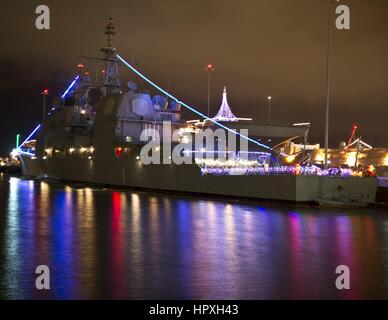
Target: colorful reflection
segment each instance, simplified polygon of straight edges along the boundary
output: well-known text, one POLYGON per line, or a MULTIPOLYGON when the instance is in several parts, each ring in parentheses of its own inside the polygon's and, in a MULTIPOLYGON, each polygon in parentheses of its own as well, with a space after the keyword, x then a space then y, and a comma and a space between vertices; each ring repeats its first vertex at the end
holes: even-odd
POLYGON ((1 259, 4 263, 0 265, 0 298, 105 299, 236 299, 337 299, 388 298, 388 217, 385 212, 376 210, 342 211, 326 211, 306 208, 294 210, 284 207, 265 207, 254 204, 207 200, 162 194, 95 189, 2 177, 0 181, 0 237, 1 259), (40 264, 48 265, 52 273, 52 289, 48 292, 36 291, 34 284, 36 266, 40 264), (351 271, 351 291, 338 291, 335 287, 335 268, 339 265, 348 265, 351 271))

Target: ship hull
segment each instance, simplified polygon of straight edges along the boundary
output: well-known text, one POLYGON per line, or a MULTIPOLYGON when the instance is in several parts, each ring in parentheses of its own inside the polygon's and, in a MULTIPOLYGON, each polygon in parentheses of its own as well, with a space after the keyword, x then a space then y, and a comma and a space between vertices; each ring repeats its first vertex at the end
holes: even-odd
POLYGON ((34 178, 43 178, 111 186, 146 189, 184 193, 256 199, 263 200, 297 202, 316 202, 320 199, 355 202, 360 203, 374 203, 377 189, 377 182, 375 178, 341 177, 326 177, 302 175, 243 175, 229 176, 202 175, 200 168, 196 165, 177 165, 173 164, 145 165, 135 159, 118 159, 113 157, 108 159, 64 159, 57 158, 45 159, 22 157, 22 167, 24 175, 34 178))

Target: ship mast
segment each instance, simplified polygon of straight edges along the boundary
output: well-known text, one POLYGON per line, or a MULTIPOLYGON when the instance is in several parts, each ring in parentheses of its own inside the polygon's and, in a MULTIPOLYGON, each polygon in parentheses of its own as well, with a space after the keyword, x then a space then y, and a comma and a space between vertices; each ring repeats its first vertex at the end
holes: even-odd
POLYGON ((104 59, 105 61, 105 86, 107 89, 107 94, 116 94, 120 93, 120 83, 118 71, 118 62, 116 56, 116 49, 113 45, 113 37, 115 34, 115 28, 114 23, 112 18, 109 18, 108 22, 106 26, 105 34, 107 35, 107 46, 100 49, 105 55, 104 59))

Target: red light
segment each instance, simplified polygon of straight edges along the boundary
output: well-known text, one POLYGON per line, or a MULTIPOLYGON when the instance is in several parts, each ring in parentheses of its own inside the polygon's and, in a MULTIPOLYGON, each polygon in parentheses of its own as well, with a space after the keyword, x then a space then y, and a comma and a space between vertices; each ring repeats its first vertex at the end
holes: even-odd
POLYGON ((120 158, 122 154, 122 148, 120 147, 116 147, 115 149, 115 153, 116 157, 120 158))
POLYGON ((204 69, 204 71, 215 71, 214 65, 212 64, 208 64, 204 69))
POLYGON ((43 90, 42 94, 47 95, 49 94, 49 90, 48 89, 44 89, 44 92, 43 90))
POLYGON ((367 176, 375 176, 375 172, 376 170, 374 166, 375 165, 368 165, 367 168, 367 176))

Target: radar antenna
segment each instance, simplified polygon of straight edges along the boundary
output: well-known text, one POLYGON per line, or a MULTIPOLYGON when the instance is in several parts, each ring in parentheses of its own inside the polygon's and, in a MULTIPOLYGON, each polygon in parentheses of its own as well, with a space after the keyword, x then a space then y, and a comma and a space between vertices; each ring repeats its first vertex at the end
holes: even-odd
POLYGON ((118 62, 116 56, 116 50, 113 46, 113 37, 116 33, 115 32, 114 20, 110 17, 106 26, 105 34, 107 35, 107 47, 101 48, 101 50, 105 55, 105 86, 107 89, 107 94, 116 94, 120 93, 120 83, 118 71, 118 62))
POLYGON ((107 41, 108 47, 112 47, 113 37, 114 34, 115 36, 115 28, 114 23, 112 18, 109 18, 107 23, 106 28, 105 34, 108 36, 107 41))

